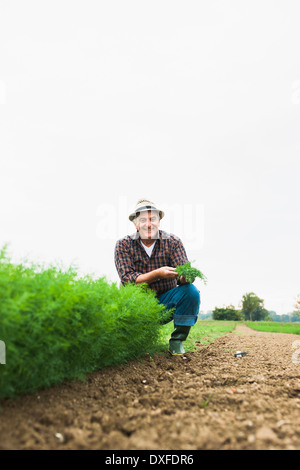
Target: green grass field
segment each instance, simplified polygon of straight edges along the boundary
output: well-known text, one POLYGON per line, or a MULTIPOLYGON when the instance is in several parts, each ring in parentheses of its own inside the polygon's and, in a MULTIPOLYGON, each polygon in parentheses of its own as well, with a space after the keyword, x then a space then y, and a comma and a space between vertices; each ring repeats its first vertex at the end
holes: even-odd
MULTIPOLYGON (((225 335, 231 331, 235 328, 236 322, 232 321, 198 321, 195 326, 191 328, 190 333, 187 339, 184 344, 184 347, 187 352, 196 350, 199 344, 207 344, 213 342, 217 338, 221 336, 225 335)), ((162 327, 163 331, 163 335, 165 335, 165 340, 163 344, 165 349, 169 348, 168 347, 168 341, 172 332, 174 328, 173 321, 162 327)))
POLYGON ((300 334, 300 322, 280 323, 282 322, 246 322, 247 326, 255 330, 269 332, 283 333, 296 334, 300 334))

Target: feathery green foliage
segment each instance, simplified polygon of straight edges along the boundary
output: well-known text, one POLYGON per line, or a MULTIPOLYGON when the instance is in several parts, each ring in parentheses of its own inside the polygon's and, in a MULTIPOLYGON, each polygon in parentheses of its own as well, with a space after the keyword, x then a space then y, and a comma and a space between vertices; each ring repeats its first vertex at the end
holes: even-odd
POLYGON ((198 277, 206 284, 207 283, 207 279, 205 275, 202 272, 195 268, 191 266, 191 262, 187 262, 186 264, 180 265, 176 267, 175 271, 178 272, 179 276, 177 277, 185 276, 187 282, 192 283, 193 283, 197 276, 198 277))
POLYGON ((137 285, 132 283, 120 288, 116 283, 109 283, 105 278, 93 279, 91 275, 79 278, 75 269, 71 267, 65 271, 55 266, 46 267, 39 265, 12 264, 6 253, 6 246, 0 252, 0 340, 4 341, 6 348, 6 364, 0 364, 0 397, 10 397, 18 394, 35 392, 38 388, 46 387, 64 380, 82 378, 93 370, 122 363, 153 350, 161 341, 161 324, 170 314, 163 305, 159 304, 154 292, 144 284, 137 285))

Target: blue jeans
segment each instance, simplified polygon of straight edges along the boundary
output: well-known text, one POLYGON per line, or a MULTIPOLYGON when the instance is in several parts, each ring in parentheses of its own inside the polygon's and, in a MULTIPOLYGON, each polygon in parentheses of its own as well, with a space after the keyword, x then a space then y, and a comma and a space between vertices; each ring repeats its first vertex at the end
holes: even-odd
POLYGON ((168 309, 175 308, 175 311, 165 323, 167 323, 173 320, 175 325, 182 326, 194 326, 197 321, 200 304, 200 293, 198 289, 192 284, 184 284, 176 287, 158 296, 159 303, 164 304, 168 309))

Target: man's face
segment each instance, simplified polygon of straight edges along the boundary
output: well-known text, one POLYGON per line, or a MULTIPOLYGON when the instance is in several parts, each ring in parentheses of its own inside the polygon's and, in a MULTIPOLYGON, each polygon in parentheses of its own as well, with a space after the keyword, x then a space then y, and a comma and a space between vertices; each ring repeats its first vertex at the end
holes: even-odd
POLYGON ((160 221, 158 212, 149 210, 150 211, 145 211, 140 213, 137 218, 135 223, 136 227, 140 234, 141 239, 156 239, 159 227, 160 221))

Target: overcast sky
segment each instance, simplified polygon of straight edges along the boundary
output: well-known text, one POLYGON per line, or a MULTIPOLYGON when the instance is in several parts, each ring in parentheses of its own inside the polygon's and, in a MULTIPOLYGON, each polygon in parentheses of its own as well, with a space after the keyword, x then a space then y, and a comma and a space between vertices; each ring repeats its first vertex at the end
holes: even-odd
POLYGON ((166 212, 160 228, 181 237, 189 258, 208 278, 207 286, 195 281, 201 292, 201 311, 232 304, 239 307, 243 294, 252 291, 265 300, 265 307, 280 314, 292 311, 296 296, 300 293, 300 231, 299 198, 300 142, 300 53, 299 2, 286 0, 240 1, 145 1, 141 0, 69 1, 0 1, 0 7, 0 244, 10 243, 9 252, 16 261, 27 256, 31 261, 76 264, 80 272, 106 276, 111 282, 119 281, 114 264, 114 248, 116 240, 135 231, 128 217, 138 199, 144 197, 156 202, 166 212))

